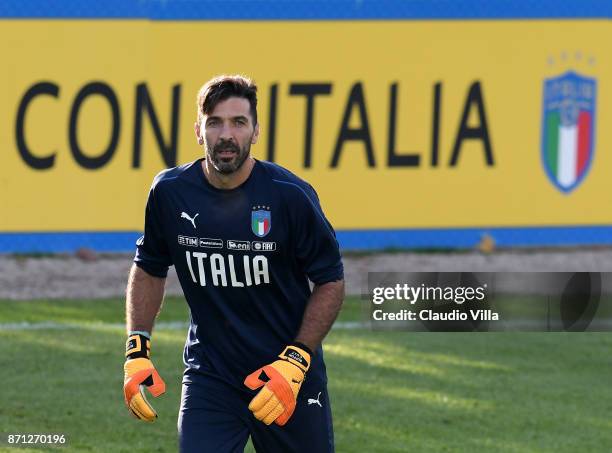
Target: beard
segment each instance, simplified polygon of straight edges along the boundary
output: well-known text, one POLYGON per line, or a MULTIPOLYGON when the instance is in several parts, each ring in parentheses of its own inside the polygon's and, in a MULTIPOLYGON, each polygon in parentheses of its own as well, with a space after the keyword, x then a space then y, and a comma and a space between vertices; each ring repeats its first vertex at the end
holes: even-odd
POLYGON ((219 140, 219 141, 213 148, 206 141, 205 146, 207 157, 216 171, 222 174, 230 174, 236 172, 243 165, 250 153, 250 140, 246 143, 244 147, 240 148, 237 144, 232 141, 219 140), (231 152, 231 156, 221 156, 221 153, 226 153, 231 152))

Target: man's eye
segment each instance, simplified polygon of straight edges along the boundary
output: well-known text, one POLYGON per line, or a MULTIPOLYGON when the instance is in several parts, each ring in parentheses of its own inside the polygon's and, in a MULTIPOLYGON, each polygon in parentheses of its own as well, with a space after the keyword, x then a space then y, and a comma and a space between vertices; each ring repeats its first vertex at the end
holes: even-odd
POLYGON ((213 127, 217 126, 219 123, 219 121, 215 120, 210 120, 212 121, 208 121, 207 124, 208 126, 213 127))
POLYGON ((235 122, 237 126, 244 126, 246 124, 244 120, 236 120, 236 122, 235 122))

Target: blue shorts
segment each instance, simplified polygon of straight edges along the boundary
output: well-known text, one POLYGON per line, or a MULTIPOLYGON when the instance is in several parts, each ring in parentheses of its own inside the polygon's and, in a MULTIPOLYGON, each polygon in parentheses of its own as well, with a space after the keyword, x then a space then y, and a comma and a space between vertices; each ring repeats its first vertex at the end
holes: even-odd
POLYGON ((254 418, 253 414, 248 410, 248 404, 257 392, 245 388, 243 392, 215 377, 187 371, 183 380, 181 403, 178 421, 179 445, 181 453, 226 453, 243 452, 250 435, 257 453, 289 453, 312 452, 323 453, 334 452, 333 432, 331 411, 326 384, 308 375, 298 395, 295 412, 287 423, 281 427, 274 423, 268 426, 254 418))

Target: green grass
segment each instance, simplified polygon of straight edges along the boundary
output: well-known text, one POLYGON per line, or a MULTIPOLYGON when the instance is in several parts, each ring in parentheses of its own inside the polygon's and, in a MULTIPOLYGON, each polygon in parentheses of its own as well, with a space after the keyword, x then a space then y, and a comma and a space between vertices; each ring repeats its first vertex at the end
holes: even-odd
MULTIPOLYGON (((609 451, 612 444, 612 391, 610 387, 612 336, 605 333, 417 333, 333 329, 325 343, 330 392, 333 408, 337 452, 542 452, 609 451)), ((181 356, 185 330, 157 330, 154 343, 154 360, 167 385, 167 393, 153 403, 161 417, 153 424, 144 424, 130 418, 122 400, 122 368, 124 341, 122 300, 64 301, 0 302, 0 323, 50 322, 71 324, 71 329, 19 330, 0 330, 0 433, 66 433, 70 446, 59 451, 98 452, 176 452, 176 424, 182 368, 181 356)), ((187 314, 184 302, 173 297, 167 300, 159 321, 186 321, 187 314)), ((340 317, 342 321, 360 320, 360 302, 350 298, 340 317)), ((41 451, 3 447, 0 441, 0 451, 41 451)))
MULTIPOLYGON (((125 321, 125 306, 123 300, 115 299, 101 299, 99 300, 52 300, 12 301, 0 300, 0 323, 30 322, 30 323, 51 321, 55 323, 70 324, 121 323, 125 321)), ((165 299, 159 319, 161 321, 188 321, 188 307, 182 298, 174 297, 169 297, 165 299)))

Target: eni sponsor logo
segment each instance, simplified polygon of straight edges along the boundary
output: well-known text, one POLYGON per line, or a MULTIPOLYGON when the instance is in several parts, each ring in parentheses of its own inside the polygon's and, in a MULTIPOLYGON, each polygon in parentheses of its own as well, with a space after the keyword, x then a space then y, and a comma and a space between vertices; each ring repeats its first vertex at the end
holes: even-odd
POLYGON ((227 240, 227 249, 230 250, 239 250, 246 251, 250 250, 250 243, 249 241, 227 240))

